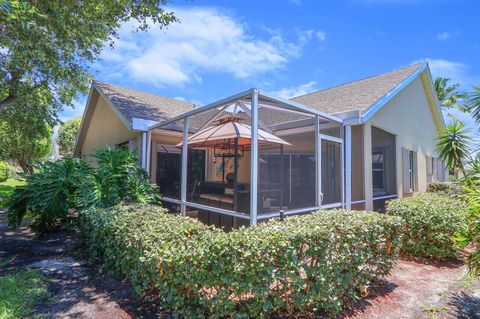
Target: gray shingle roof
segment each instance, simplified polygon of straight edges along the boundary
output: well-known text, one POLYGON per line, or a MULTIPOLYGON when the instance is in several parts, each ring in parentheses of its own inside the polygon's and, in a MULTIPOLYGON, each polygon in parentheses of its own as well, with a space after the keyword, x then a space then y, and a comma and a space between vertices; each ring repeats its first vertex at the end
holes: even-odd
POLYGON ((194 104, 188 102, 144 92, 94 80, 94 85, 102 91, 102 92, 127 120, 131 122, 133 118, 138 118, 157 121, 166 120, 182 114, 193 109, 194 108, 194 104))
POLYGON ((293 98, 293 101, 304 104, 330 114, 340 113, 355 110, 363 111, 373 104, 386 94, 396 87, 426 63, 419 63, 390 72, 374 76, 333 87, 317 91, 293 98))

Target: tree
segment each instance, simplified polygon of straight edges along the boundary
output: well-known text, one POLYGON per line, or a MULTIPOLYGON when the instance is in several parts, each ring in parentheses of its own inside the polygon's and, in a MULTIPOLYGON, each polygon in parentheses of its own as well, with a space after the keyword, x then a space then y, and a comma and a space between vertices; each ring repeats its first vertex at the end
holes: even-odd
POLYGON ((463 105, 458 104, 465 98, 465 94, 458 93, 459 84, 458 83, 451 85, 449 84, 451 80, 448 78, 437 77, 434 84, 437 96, 442 108, 446 109, 453 108, 464 111, 463 105))
POLYGON ((473 87, 473 91, 467 93, 466 110, 471 113, 477 124, 480 124, 480 87, 473 87))
POLYGON ((32 172, 31 162, 42 159, 50 153, 52 145, 52 130, 50 125, 45 122, 45 114, 49 113, 48 97, 41 96, 37 90, 30 95, 20 97, 16 102, 19 106, 14 109, 9 107, 0 114, 0 160, 8 160, 16 162, 24 172, 32 172), (33 103, 40 103, 34 106, 40 112, 28 112, 32 107, 33 103))
POLYGON ((4 112, 9 104, 14 104, 11 108, 20 108, 19 99, 34 92, 44 96, 49 96, 49 101, 52 111, 44 113, 37 103, 29 104, 29 111, 48 117, 49 123, 57 119, 57 112, 65 106, 72 106, 74 100, 79 92, 87 93, 89 79, 88 66, 99 58, 99 54, 106 43, 113 47, 118 29, 122 23, 132 19, 138 21, 138 26, 135 30, 147 30, 152 22, 163 28, 176 19, 173 14, 165 11, 161 6, 166 4, 168 0, 92 0, 84 1, 66 0, 62 1, 40 0, 31 1, 13 0, 0 1, 0 112, 4 112))
POLYGON ((437 139, 436 151, 438 152, 439 158, 446 162, 450 175, 455 175, 455 170, 460 169, 464 172, 464 159, 469 158, 469 145, 471 138, 469 135, 469 130, 465 128, 463 123, 457 122, 452 122, 444 128, 437 139))
POLYGON ((81 117, 76 117, 66 121, 62 123, 59 129, 58 135, 56 140, 59 147, 59 151, 60 155, 65 156, 69 156, 73 155, 76 139, 79 132, 81 121, 81 117))

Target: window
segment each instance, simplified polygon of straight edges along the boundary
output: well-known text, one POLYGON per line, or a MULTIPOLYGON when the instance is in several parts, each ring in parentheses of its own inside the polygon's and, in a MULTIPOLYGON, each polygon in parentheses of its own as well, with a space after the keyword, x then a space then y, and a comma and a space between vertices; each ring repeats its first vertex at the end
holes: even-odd
POLYGON ((382 198, 386 196, 392 196, 397 194, 396 176, 395 141, 396 140, 395 136, 378 128, 372 127, 372 183, 374 200, 379 197, 382 198))
POLYGON ((437 164, 437 159, 433 157, 427 155, 426 158, 426 169, 427 179, 427 183, 430 183, 439 180, 437 170, 438 162, 437 164))
POLYGON ((409 151, 409 191, 412 192, 414 191, 414 183, 415 185, 414 178, 414 153, 413 151, 409 151))
POLYGON ((404 148, 403 153, 404 175, 403 184, 404 193, 412 193, 418 190, 417 161, 417 152, 404 148))
POLYGON ((373 150, 372 155, 372 166, 373 186, 373 190, 374 194, 386 193, 385 184, 386 184, 385 165, 385 149, 381 149, 377 150, 373 150))

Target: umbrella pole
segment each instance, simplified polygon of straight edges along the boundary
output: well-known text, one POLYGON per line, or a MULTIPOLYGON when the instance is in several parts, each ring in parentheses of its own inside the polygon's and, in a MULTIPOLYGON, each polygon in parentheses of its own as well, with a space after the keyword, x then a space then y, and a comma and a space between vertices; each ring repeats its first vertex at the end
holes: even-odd
POLYGON ((226 155, 222 154, 222 182, 225 182, 225 156, 226 155))
POLYGON ((283 184, 284 162, 284 150, 283 145, 280 145, 280 210, 283 210, 283 192, 284 194, 283 184))
POLYGON ((236 211, 237 211, 238 206, 237 193, 237 188, 238 168, 238 138, 235 138, 235 142, 234 165, 234 205, 233 210, 236 211))

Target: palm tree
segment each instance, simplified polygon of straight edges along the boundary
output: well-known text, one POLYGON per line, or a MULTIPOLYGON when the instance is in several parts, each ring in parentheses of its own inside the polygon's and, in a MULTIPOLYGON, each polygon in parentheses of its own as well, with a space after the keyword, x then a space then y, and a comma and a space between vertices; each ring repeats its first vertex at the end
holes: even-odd
POLYGON ((458 92, 459 85, 458 83, 451 85, 450 84, 451 79, 447 78, 437 77, 435 80, 435 88, 438 99, 443 109, 447 109, 454 108, 459 110, 464 111, 464 106, 459 104, 465 97, 466 95, 458 92))
POLYGON ((469 143, 471 142, 471 138, 469 135, 469 130, 465 128, 463 123, 457 122, 450 122, 442 131, 436 140, 437 140, 436 150, 441 160, 445 161, 451 175, 455 175, 455 170, 460 168, 464 173, 464 160, 469 157, 469 143))
POLYGON ((480 124, 480 87, 475 87, 474 85, 472 92, 467 93, 466 107, 466 111, 471 113, 476 122, 480 124))

